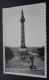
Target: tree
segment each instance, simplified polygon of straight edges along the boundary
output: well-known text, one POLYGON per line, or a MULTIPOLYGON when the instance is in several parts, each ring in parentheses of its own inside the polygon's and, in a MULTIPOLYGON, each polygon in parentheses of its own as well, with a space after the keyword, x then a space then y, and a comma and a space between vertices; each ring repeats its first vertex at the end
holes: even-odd
POLYGON ((5 59, 7 63, 8 61, 8 60, 13 58, 14 57, 13 53, 10 49, 9 47, 5 47, 5 59))
POLYGON ((43 61, 44 59, 44 47, 38 49, 38 52, 39 58, 40 56, 43 61))

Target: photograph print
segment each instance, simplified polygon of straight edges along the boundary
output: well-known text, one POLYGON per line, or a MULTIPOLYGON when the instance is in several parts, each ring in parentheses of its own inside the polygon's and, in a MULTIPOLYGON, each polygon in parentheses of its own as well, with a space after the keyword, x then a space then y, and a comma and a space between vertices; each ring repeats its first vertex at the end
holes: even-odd
POLYGON ((35 4, 32 4, 28 5, 18 6, 7 8, 3 8, 2 11, 2 18, 3 34, 3 73, 6 74, 18 75, 25 76, 35 77, 46 78, 47 76, 46 62, 47 58, 45 57, 47 57, 46 46, 46 3, 39 3, 35 4))

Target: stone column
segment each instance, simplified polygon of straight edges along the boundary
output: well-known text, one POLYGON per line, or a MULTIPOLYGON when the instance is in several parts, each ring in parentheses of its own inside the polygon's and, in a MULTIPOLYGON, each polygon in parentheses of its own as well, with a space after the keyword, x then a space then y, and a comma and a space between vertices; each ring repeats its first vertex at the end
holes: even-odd
POLYGON ((21 48, 25 48, 25 36, 24 25, 25 20, 23 12, 23 11, 22 9, 21 16, 21 20, 20 18, 21 26, 21 48))

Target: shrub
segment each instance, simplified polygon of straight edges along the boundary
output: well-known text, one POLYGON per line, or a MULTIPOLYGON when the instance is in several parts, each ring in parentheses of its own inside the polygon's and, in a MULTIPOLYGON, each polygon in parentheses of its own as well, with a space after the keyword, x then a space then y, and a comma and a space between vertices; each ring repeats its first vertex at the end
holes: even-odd
POLYGON ((38 49, 38 52, 39 58, 40 56, 43 61, 44 59, 44 47, 38 49))
POLYGON ((5 57, 6 63, 10 58, 11 60, 14 56, 13 53, 10 49, 9 47, 5 47, 5 57))

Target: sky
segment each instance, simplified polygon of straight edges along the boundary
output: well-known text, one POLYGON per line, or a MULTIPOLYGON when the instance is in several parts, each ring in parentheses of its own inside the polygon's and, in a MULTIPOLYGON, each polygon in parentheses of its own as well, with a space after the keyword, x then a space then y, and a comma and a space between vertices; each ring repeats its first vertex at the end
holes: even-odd
POLYGON ((20 20, 21 16, 21 10, 23 10, 25 19, 25 25, 24 23, 25 33, 25 43, 27 47, 41 47, 46 45, 46 3, 37 3, 39 4, 34 4, 21 6, 17 6, 8 8, 3 8, 2 11, 3 15, 2 13, 2 17, 3 31, 3 43, 5 46, 14 47, 20 47, 21 45, 21 24, 20 20))

